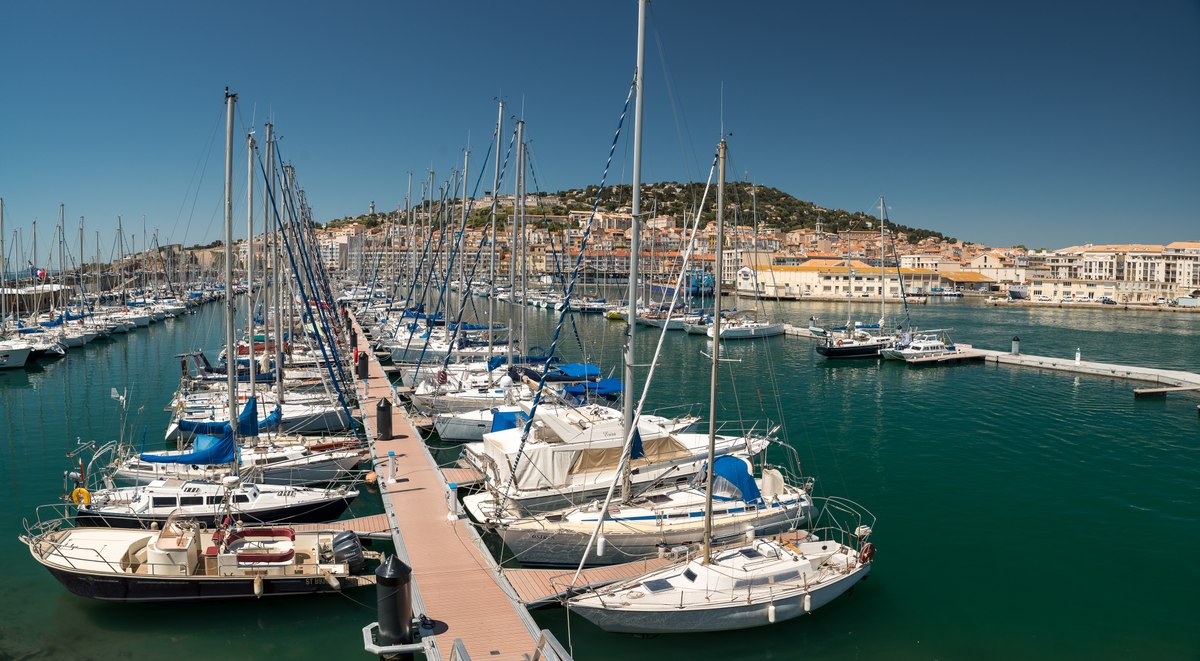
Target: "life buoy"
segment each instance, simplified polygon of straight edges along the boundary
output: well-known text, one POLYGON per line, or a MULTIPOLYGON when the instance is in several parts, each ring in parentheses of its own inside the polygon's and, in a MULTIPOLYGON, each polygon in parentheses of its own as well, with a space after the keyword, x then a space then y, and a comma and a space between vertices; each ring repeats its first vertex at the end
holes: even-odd
POLYGON ((838 339, 836 343, 837 346, 840 347, 843 345, 843 340, 838 339))
POLYGON ((439 370, 437 373, 437 380, 439 384, 446 384, 448 380, 448 376, 445 370, 439 370))
POLYGON ((875 554, 875 546, 871 543, 866 543, 860 551, 859 558, 860 562, 864 564, 871 562, 875 554))
POLYGON ((90 494, 86 488, 78 487, 72 491, 70 496, 73 503, 77 505, 81 504, 85 506, 90 505, 91 499, 90 494))

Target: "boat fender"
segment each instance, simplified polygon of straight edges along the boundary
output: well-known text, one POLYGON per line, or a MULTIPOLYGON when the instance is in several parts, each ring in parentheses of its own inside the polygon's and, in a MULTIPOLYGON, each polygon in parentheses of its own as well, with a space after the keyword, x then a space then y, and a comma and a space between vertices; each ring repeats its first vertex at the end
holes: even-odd
POLYGON ((774 624, 777 618, 776 611, 776 607, 774 603, 770 602, 767 609, 768 621, 769 623, 774 624))
POLYGON ((74 504, 88 506, 91 502, 91 496, 87 489, 82 487, 78 487, 71 492, 70 497, 74 504))
POLYGON ((843 341, 839 339, 836 343, 840 348, 843 344, 843 341))
POLYGON ((253 587, 254 594, 256 598, 260 598, 263 594, 264 589, 262 576, 254 576, 253 587))
POLYGON ((448 375, 444 369, 440 369, 437 373, 437 382, 443 385, 447 383, 448 379, 448 375))
POLYGON ((328 585, 334 590, 340 590, 341 586, 337 578, 333 576, 331 572, 327 570, 323 571, 323 576, 328 585))
POLYGON ((866 543, 860 551, 859 558, 860 562, 864 564, 871 562, 875 554, 875 546, 871 543, 866 543))

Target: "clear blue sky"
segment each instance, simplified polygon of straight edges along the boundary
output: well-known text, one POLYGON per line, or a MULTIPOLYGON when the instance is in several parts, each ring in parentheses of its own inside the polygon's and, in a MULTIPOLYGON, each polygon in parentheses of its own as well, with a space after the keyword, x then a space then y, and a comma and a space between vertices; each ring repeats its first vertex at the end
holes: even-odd
MULTIPOLYGON (((893 220, 988 244, 1055 248, 1085 242, 1165 242, 1200 238, 1200 5, 1192 0, 971 3, 958 1, 742 2, 659 0, 652 5, 647 60, 645 181, 702 179, 720 132, 721 85, 735 173, 829 207, 868 211, 885 194, 893 220)), ((319 220, 402 204, 408 171, 420 182, 431 165, 441 182, 471 139, 474 179, 488 146, 500 94, 527 120, 539 188, 553 190, 597 183, 634 65, 636 1, 593 2, 49 2, 8 3, 0 29, 0 194, 6 201, 7 240, 18 227, 28 251, 30 222, 37 217, 40 254, 45 256, 59 202, 65 203, 70 243, 76 246, 79 216, 87 216, 86 254, 93 255, 96 229, 109 258, 118 214, 141 246, 142 221, 165 242, 202 243, 220 236, 222 93, 227 84, 240 95, 238 147, 246 129, 271 115, 319 220)), ((244 152, 236 157, 238 236, 244 235, 244 152)), ((609 182, 629 182, 628 146, 623 140, 609 182)))

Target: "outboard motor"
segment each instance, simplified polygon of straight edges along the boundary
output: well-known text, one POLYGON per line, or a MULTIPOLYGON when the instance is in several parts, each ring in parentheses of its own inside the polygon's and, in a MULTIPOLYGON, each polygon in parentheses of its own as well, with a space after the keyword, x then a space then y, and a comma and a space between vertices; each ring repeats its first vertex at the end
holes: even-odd
POLYGON ((343 531, 334 536, 333 548, 334 562, 345 563, 352 574, 358 574, 366 564, 362 545, 357 535, 352 531, 343 531))

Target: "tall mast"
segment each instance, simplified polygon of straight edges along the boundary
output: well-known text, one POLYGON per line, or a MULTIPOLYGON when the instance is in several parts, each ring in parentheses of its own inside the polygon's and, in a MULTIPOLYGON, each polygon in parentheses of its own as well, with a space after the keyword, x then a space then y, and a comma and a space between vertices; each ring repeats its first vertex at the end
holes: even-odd
MULTIPOLYGON (((254 232, 254 158, 255 142, 252 132, 247 135, 247 237, 246 279, 248 287, 247 324, 247 329, 249 348, 249 363, 250 397, 254 397, 256 393, 256 358, 254 344, 255 335, 254 330, 254 258, 253 254, 254 232)), ((267 339, 264 333, 264 348, 268 345, 267 339)))
MULTIPOLYGON (((282 229, 278 222, 268 222, 269 232, 273 238, 271 257, 272 278, 271 284, 274 295, 275 333, 274 349, 272 359, 276 361, 276 382, 277 401, 282 405, 283 399, 283 367, 282 350, 285 338, 282 291, 284 279, 281 273, 280 257, 282 242, 282 229)), ((271 202, 271 212, 272 220, 277 220, 277 212, 279 205, 276 188, 276 171, 274 163, 274 146, 273 123, 266 123, 267 150, 266 154, 267 168, 267 185, 271 194, 267 197, 271 202)))
MULTIPOLYGON (((646 0, 639 0, 638 18, 637 57, 635 73, 635 97, 632 182, 632 217, 630 251, 630 268, 628 294, 628 318, 624 359, 623 398, 623 411, 624 429, 628 432, 632 429, 636 396, 634 385, 634 367, 635 363, 634 342, 638 301, 640 290, 639 283, 640 231, 642 137, 644 97, 644 69, 646 0)), ((622 495, 627 496, 625 487, 622 495)))
POLYGON ((496 129, 496 143, 491 208, 489 214, 489 270, 488 285, 489 289, 488 300, 488 361, 493 357, 494 349, 495 281, 496 274, 495 267, 496 215, 500 169, 500 150, 503 121, 504 101, 500 99, 496 129))
POLYGON ((226 122, 224 200, 224 273, 226 292, 226 364, 228 395, 228 411, 231 431, 236 438, 237 422, 236 348, 234 340, 235 302, 233 288, 233 251, 232 247, 233 207, 232 195, 234 107, 237 97, 226 88, 225 94, 226 112, 226 122))
POLYGON ((86 308, 86 291, 84 285, 84 218, 82 215, 80 218, 79 232, 80 254, 79 273, 78 282, 81 301, 86 308))
MULTIPOLYGON (((413 210, 411 202, 412 180, 412 172, 409 170, 407 180, 407 188, 405 200, 406 212, 406 246, 409 259, 409 270, 408 274, 415 282, 417 265, 416 261, 417 255, 414 249, 415 237, 416 235, 413 220, 413 210)), ((410 305, 410 301, 404 301, 406 307, 410 305)))
MULTIPOLYGON (((520 192, 521 152, 520 147, 523 140, 524 120, 517 120, 516 127, 517 134, 516 138, 517 148, 514 188, 513 213, 509 219, 512 226, 512 240, 510 246, 509 289, 509 299, 507 324, 509 329, 509 342, 507 346, 508 365, 514 364, 513 347, 513 330, 515 326, 516 281, 517 249, 519 243, 518 224, 518 199, 520 192)), ((527 348, 522 344, 522 351, 527 348)))
POLYGON ((527 155, 525 143, 522 138, 518 145, 518 159, 519 169, 517 173, 518 195, 514 202, 519 211, 517 215, 520 237, 521 255, 520 264, 521 290, 520 325, 521 331, 520 346, 523 351, 529 346, 527 339, 527 315, 529 310, 528 299, 528 241, 526 207, 526 161, 527 155))
MULTIPOLYGON (((461 232, 460 237, 465 237, 466 233, 468 192, 467 193, 469 165, 469 158, 470 152, 469 147, 464 154, 464 166, 461 177, 463 186, 461 199, 462 203, 461 216, 461 232)), ((460 252, 457 259, 459 268, 459 281, 462 288, 461 292, 464 297, 470 295, 469 284, 466 280, 465 259, 464 260, 465 249, 460 239, 456 248, 460 252)))
POLYGON ((880 327, 879 333, 884 335, 885 301, 885 278, 886 274, 885 253, 884 197, 880 195, 880 235, 881 239, 880 244, 880 285, 879 289, 881 302, 880 317, 879 323, 880 327))
POLYGON ((60 202, 58 231, 59 239, 59 262, 58 266, 59 274, 59 290, 51 293, 51 299, 53 306, 61 302, 61 294, 65 276, 65 205, 60 202))
POLYGON ((2 197, 0 197, 0 339, 5 337, 7 322, 7 283, 6 254, 4 245, 4 202, 2 197))
POLYGON ((712 345, 710 381, 709 422, 707 473, 706 477, 705 522, 703 541, 703 564, 707 565, 711 563, 711 551, 714 466, 716 455, 715 451, 716 439, 716 414, 718 399, 718 390, 722 293, 721 276, 723 268, 724 208, 725 167, 727 146, 723 137, 718 146, 718 179, 716 221, 717 227, 714 267, 716 274, 716 285, 714 289, 714 309, 712 330, 712 345))

